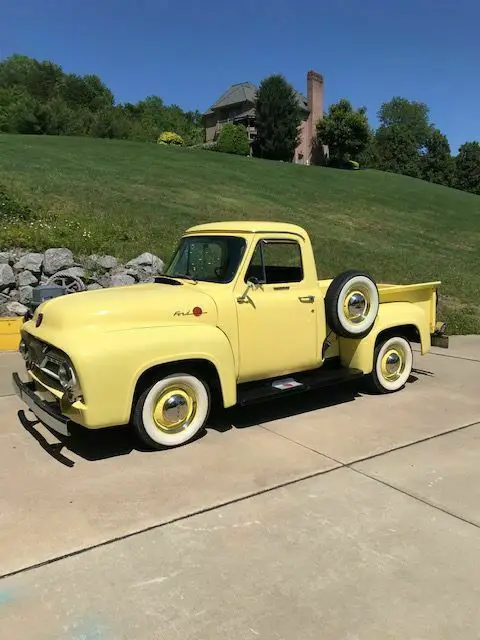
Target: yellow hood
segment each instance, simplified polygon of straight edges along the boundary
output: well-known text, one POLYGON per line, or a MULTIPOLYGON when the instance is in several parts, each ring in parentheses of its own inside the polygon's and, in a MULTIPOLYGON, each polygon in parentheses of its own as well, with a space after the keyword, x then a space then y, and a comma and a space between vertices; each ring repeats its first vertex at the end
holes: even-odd
POLYGON ((65 331, 70 332, 74 330, 113 331, 172 324, 201 323, 216 324, 217 316, 216 306, 211 296, 201 291, 197 285, 186 284, 179 286, 164 284, 145 284, 90 291, 66 295, 46 301, 36 311, 28 330, 41 339, 42 333, 49 334, 65 331), (41 323, 37 324, 41 315, 41 323))

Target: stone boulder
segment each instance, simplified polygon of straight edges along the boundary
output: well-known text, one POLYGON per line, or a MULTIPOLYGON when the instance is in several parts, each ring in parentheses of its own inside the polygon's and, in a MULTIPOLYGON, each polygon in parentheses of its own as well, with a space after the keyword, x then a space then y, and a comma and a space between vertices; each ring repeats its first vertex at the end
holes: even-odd
POLYGON ((119 273, 121 274, 116 274, 110 277, 110 282, 109 286, 112 287, 127 286, 135 284, 135 280, 132 276, 125 273, 119 273))
POLYGON ((35 274, 40 274, 42 269, 42 265, 44 260, 44 255, 40 253, 27 253, 22 256, 15 262, 14 267, 14 271, 19 272, 25 270, 29 271, 35 274))
POLYGON ((95 254, 88 257, 87 262, 88 265, 94 268, 99 268, 107 270, 111 270, 118 266, 119 262, 114 256, 106 255, 102 255, 100 256, 95 254))
POLYGON ((13 270, 9 264, 0 264, 0 291, 8 288, 15 284, 15 275, 13 270))
POLYGON ((17 301, 11 301, 5 304, 7 310, 9 311, 12 316, 24 316, 30 310, 26 306, 17 301))
POLYGON ((146 252, 129 261, 126 265, 127 268, 150 267, 154 269, 155 273, 159 274, 163 272, 164 266, 164 262, 157 256, 148 252, 146 252))
POLYGON ((145 283, 154 282, 154 278, 157 274, 153 267, 145 266, 147 267, 134 267, 128 268, 125 272, 135 278, 135 280, 141 283, 145 283))
POLYGON ((0 252, 0 264, 9 264, 11 259, 11 255, 10 252, 0 252))
POLYGON ((64 248, 51 248, 46 251, 44 255, 43 271, 47 275, 53 275, 58 272, 71 267, 74 266, 74 260, 72 252, 68 249, 64 248))
POLYGON ((23 304, 27 305, 31 304, 33 296, 33 290, 32 286, 28 285, 19 288, 19 302, 23 304))
POLYGON ((31 271, 25 270, 18 273, 17 277, 17 281, 19 286, 35 285, 38 283, 38 279, 31 271))
POLYGON ((99 290, 103 289, 103 287, 99 284, 95 282, 88 285, 87 288, 88 291, 99 290))

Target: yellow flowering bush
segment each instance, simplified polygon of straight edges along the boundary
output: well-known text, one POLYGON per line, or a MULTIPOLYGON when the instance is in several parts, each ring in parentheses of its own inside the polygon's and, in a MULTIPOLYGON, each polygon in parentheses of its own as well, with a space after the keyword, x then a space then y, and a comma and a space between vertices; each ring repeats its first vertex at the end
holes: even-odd
POLYGON ((165 131, 160 134, 157 140, 157 144, 184 146, 184 141, 182 137, 174 132, 169 131, 165 131))

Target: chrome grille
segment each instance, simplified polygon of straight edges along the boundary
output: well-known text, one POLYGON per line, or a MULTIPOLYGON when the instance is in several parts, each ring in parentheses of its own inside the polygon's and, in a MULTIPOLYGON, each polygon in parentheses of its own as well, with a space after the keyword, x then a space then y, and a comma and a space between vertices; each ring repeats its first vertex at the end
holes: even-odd
POLYGON ((38 379, 46 385, 59 391, 63 391, 59 381, 58 370, 61 362, 66 360, 61 353, 49 345, 31 336, 25 335, 25 340, 27 356, 26 360, 27 366, 38 379))

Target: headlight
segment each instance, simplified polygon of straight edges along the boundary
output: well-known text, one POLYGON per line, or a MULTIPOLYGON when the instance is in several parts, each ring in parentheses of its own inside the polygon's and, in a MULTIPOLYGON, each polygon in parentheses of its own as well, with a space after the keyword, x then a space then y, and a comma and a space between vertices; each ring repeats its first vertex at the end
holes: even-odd
POLYGON ((27 354, 28 356, 27 347, 25 342, 22 338, 19 347, 19 352, 25 361, 26 359, 27 361, 27 354))
POLYGON ((63 389, 73 388, 76 384, 76 377, 74 372, 71 366, 66 363, 61 363, 58 370, 58 375, 59 381, 63 389))

